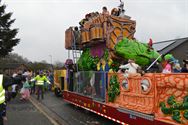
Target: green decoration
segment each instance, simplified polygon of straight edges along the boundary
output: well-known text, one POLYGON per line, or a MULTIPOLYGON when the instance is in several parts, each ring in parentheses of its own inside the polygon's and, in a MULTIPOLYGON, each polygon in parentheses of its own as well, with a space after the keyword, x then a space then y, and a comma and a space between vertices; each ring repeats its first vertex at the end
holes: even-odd
POLYGON ((108 58, 109 54, 107 49, 105 49, 104 56, 103 57, 106 62, 108 62, 108 58))
POLYGON ((97 57, 92 57, 90 53, 90 49, 88 48, 84 50, 82 54, 77 63, 79 68, 79 70, 90 71, 94 70, 95 72, 97 65, 98 61, 99 63, 99 58, 97 57))
POLYGON ((188 121, 188 110, 185 110, 184 115, 183 115, 185 119, 187 119, 188 121))
POLYGON ((120 86, 119 87, 120 83, 118 82, 117 75, 114 75, 110 77, 110 83, 108 93, 108 95, 109 99, 108 97, 109 102, 114 102, 114 101, 117 95, 118 96, 120 93, 120 88, 119 90, 120 86))
MULTIPOLYGON (((85 48, 87 49, 83 50, 83 52, 77 63, 79 68, 79 70, 88 71, 96 71, 97 67, 98 62, 99 64, 100 58, 96 56, 97 57, 92 57, 92 55, 90 53, 90 48, 85 48)), ((107 49, 106 49, 103 56, 102 57, 107 63, 108 59, 109 54, 107 49)))
POLYGON ((188 102, 188 96, 185 96, 183 101, 184 103, 188 102))
POLYGON ((167 115, 171 115, 171 118, 177 122, 179 123, 183 123, 182 120, 184 118, 188 120, 188 96, 185 96, 183 101, 182 103, 178 102, 176 102, 176 100, 174 96, 173 95, 171 96, 167 99, 167 103, 169 106, 168 108, 165 103, 166 102, 161 102, 159 106, 161 107, 161 111, 165 114, 167 115), (181 117, 181 112, 184 115, 182 116, 181 117))
POLYGON ((172 119, 179 123, 182 123, 181 119, 180 112, 179 110, 174 110, 172 114, 173 114, 172 117, 172 119))
POLYGON ((164 57, 165 60, 171 60, 169 59, 173 58, 172 54, 166 54, 164 57))
POLYGON ((169 105, 173 105, 175 102, 175 97, 174 96, 170 96, 167 101, 167 102, 169 105))
POLYGON ((186 109, 188 109, 188 102, 184 102, 182 108, 183 106, 184 111, 186 109))
POLYGON ((110 64, 110 69, 111 69, 115 72, 117 72, 119 69, 120 63, 117 61, 113 61, 111 65, 110 64))
MULTIPOLYGON (((121 41, 116 44, 115 49, 116 54, 122 57, 127 60, 130 59, 135 59, 136 63, 140 65, 141 66, 145 66, 151 64, 151 60, 153 59, 157 59, 160 55, 158 52, 152 49, 149 49, 148 45, 144 43, 140 43, 140 42, 134 40, 130 40, 126 38, 123 38, 121 41)), ((160 61, 163 59, 159 58, 158 61, 160 61)))
POLYGON ((175 103, 172 105, 173 109, 182 110, 183 108, 183 103, 175 103))
POLYGON ((161 102, 160 104, 161 110, 163 113, 167 115, 168 114, 172 114, 172 108, 167 108, 165 104, 165 102, 161 102))

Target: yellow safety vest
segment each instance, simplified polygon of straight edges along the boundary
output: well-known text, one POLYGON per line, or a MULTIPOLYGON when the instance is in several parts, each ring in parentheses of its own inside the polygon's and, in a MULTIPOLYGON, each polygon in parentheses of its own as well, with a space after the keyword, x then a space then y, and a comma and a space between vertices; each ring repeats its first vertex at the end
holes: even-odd
POLYGON ((4 75, 0 74, 0 104, 4 103, 5 101, 5 89, 3 87, 3 76, 4 75))
POLYGON ((42 77, 39 75, 37 75, 34 79, 35 82, 36 80, 36 85, 44 85, 45 80, 47 83, 50 83, 48 79, 47 80, 46 76, 42 76, 42 77))

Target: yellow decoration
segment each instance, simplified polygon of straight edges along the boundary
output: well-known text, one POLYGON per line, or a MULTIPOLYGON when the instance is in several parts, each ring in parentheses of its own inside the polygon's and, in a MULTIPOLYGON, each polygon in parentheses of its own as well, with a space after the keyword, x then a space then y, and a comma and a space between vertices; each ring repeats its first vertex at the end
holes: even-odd
POLYGON ((84 104, 85 108, 87 105, 85 102, 84 104))
POLYGON ((100 61, 97 65, 97 69, 99 72, 100 68, 100 61))
POLYGON ((103 112, 106 113, 106 109, 103 109, 103 112))
POLYGON ((109 59, 108 63, 109 67, 113 62, 112 59, 109 59))

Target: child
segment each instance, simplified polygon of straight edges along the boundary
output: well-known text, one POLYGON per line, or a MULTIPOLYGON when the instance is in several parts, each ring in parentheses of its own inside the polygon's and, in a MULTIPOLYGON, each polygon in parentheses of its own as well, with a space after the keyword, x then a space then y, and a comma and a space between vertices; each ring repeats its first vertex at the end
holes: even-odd
POLYGON ((29 92, 30 87, 29 83, 27 78, 23 80, 23 86, 20 92, 22 97, 21 96, 20 100, 28 100, 30 96, 30 90, 29 92))

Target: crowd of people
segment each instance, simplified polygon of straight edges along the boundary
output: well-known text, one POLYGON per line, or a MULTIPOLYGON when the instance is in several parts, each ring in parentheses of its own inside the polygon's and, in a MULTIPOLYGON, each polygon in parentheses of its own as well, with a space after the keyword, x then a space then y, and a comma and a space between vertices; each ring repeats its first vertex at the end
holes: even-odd
POLYGON ((108 15, 116 16, 124 18, 126 18, 130 19, 130 17, 126 15, 125 16, 124 2, 120 0, 120 6, 119 4, 118 8, 113 8, 111 11, 111 13, 109 12, 107 7, 106 6, 102 7, 102 11, 101 13, 97 12, 92 12, 85 15, 85 18, 84 18, 79 22, 80 26, 80 28, 83 28, 85 23, 88 21, 92 20, 93 19, 101 14, 105 16, 110 16, 108 15))
POLYGON ((159 62, 154 63, 151 67, 152 68, 146 71, 141 68, 138 64, 136 64, 134 59, 129 59, 127 64, 126 65, 122 65, 119 67, 119 71, 117 72, 124 73, 128 76, 132 76, 139 75, 136 73, 140 73, 141 75, 145 73, 145 72, 162 73, 188 73, 188 60, 183 60, 183 67, 181 67, 178 60, 174 59, 173 55, 171 59, 166 59, 161 63, 157 63, 159 62))
POLYGON ((13 99, 19 94, 21 95, 20 100, 22 101, 26 101, 30 98, 30 94, 36 94, 37 96, 38 101, 41 95, 42 100, 44 97, 44 91, 46 90, 50 90, 52 86, 53 80, 53 73, 49 71, 41 71, 33 72, 29 70, 22 71, 20 70, 15 72, 12 75, 4 73, 3 72, 3 76, 0 72, 0 116, 1 114, 0 120, 0 124, 3 125, 3 121, 7 120, 6 113, 6 106, 7 102, 11 101, 11 99, 13 99))

